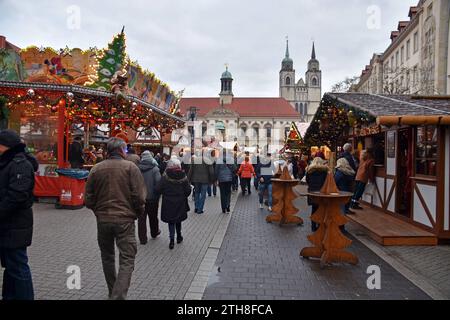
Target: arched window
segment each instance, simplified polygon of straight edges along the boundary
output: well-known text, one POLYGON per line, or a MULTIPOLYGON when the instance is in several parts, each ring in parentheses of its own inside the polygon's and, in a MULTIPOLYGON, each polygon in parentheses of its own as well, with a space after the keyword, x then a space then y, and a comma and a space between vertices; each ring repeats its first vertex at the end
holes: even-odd
POLYGON ((317 86, 318 85, 318 81, 316 77, 313 77, 312 80, 312 86, 317 86))
POLYGON ((291 80, 289 76, 285 78, 287 79, 285 81, 286 85, 290 85, 291 84, 291 80))
POLYGON ((300 103, 300 110, 299 111, 302 116, 304 114, 303 103, 300 103))
POLYGON ((296 102, 295 107, 296 112, 300 112, 299 109, 299 104, 297 103, 296 102))
POLYGON ((266 138, 270 139, 272 136, 272 126, 270 124, 266 124, 265 126, 266 132, 266 138))
POLYGON ((290 131, 290 127, 285 127, 285 140, 288 136, 290 131))
POLYGON ((304 111, 303 115, 307 115, 308 113, 307 103, 304 104, 304 108, 303 113, 304 111))
POLYGON ((242 125, 240 129, 241 137, 245 137, 247 132, 247 127, 246 125, 242 125))
POLYGON ((259 125, 256 124, 252 126, 253 130, 253 138, 258 144, 259 138, 259 125))

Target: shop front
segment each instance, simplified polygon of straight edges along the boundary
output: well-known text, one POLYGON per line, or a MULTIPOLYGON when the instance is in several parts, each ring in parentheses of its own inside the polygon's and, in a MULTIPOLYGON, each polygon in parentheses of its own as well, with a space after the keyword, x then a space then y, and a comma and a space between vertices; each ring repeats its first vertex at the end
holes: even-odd
POLYGON ((355 150, 359 151, 370 148, 373 152, 375 164, 375 191, 373 195, 364 194, 363 200, 372 207, 421 229, 429 232, 441 240, 450 240, 450 230, 449 226, 450 212, 449 200, 450 196, 449 180, 450 176, 449 166, 450 156, 450 97, 389 96, 347 93, 325 95, 312 126, 308 131, 305 140, 309 143, 321 140, 339 154, 344 143, 351 142, 355 150))
MULTIPOLYGON (((0 78, 0 129, 12 129, 18 132, 26 144, 28 152, 34 155, 40 164, 36 177, 35 197, 55 197, 61 200, 73 192, 67 186, 66 175, 82 176, 69 169, 75 168, 72 160, 73 150, 72 146, 78 143, 82 158, 80 168, 89 170, 96 163, 85 157, 90 154, 96 159, 95 152, 104 151, 107 139, 111 137, 120 137, 130 144, 148 141, 144 139, 156 132, 161 136, 170 135, 172 131, 183 126, 183 121, 179 116, 178 105, 179 97, 151 73, 126 58, 125 47, 125 37, 123 29, 104 50, 91 49, 86 51, 78 49, 66 49, 58 51, 48 48, 39 49, 35 47, 20 50, 8 49, 3 51, 2 58, 9 57, 3 64, 6 70, 5 75, 15 74, 15 77, 0 78)), ((162 147, 161 143, 154 147, 162 147)))

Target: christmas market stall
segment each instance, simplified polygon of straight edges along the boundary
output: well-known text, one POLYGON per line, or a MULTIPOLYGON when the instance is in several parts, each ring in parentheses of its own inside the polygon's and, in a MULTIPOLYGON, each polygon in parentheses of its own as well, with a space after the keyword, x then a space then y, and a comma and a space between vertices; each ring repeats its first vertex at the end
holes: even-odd
POLYGON ((375 186, 373 194, 367 193, 363 196, 365 210, 348 217, 367 229, 373 238, 384 245, 432 245, 450 238, 450 96, 381 95, 352 93, 330 93, 325 95, 309 129, 304 137, 305 143, 308 147, 325 145, 338 154, 342 152, 342 146, 349 141, 357 152, 366 149, 371 149, 374 157, 375 165, 375 186))
MULTIPOLYGON (((0 129, 9 128, 17 131, 24 140, 30 153, 34 154, 39 163, 39 170, 36 175, 35 197, 60 197, 68 191, 62 185, 64 170, 70 169, 70 147, 75 137, 82 136, 81 144, 86 148, 103 143, 110 137, 120 137, 130 144, 138 143, 147 136, 153 137, 157 131, 159 136, 170 135, 173 130, 183 126, 183 120, 179 117, 178 106, 179 97, 151 73, 143 70, 136 62, 132 62, 125 53, 125 35, 123 29, 104 50, 94 48, 84 51, 77 49, 62 49, 58 51, 48 48, 31 47, 22 50, 0 49, 0 65, 4 67, 0 75, 0 129)), ((79 202, 83 200, 83 191, 79 191, 79 202)))

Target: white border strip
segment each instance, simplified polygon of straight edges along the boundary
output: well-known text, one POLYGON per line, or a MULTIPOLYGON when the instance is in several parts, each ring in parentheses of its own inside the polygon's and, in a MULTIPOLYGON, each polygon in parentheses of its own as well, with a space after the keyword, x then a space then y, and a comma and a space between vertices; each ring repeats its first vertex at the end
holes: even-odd
POLYGON ((237 191, 232 198, 230 214, 222 214, 224 218, 220 223, 213 239, 209 245, 205 255, 195 276, 183 300, 201 300, 208 284, 210 276, 212 272, 225 236, 227 230, 239 196, 237 191))

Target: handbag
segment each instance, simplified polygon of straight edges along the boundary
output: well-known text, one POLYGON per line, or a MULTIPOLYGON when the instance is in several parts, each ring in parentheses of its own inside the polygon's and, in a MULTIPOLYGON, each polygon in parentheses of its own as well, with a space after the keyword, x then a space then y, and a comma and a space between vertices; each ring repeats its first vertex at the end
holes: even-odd
POLYGON ((366 186, 364 191, 364 195, 365 194, 369 196, 374 196, 375 192, 375 186, 374 184, 369 182, 366 186))

